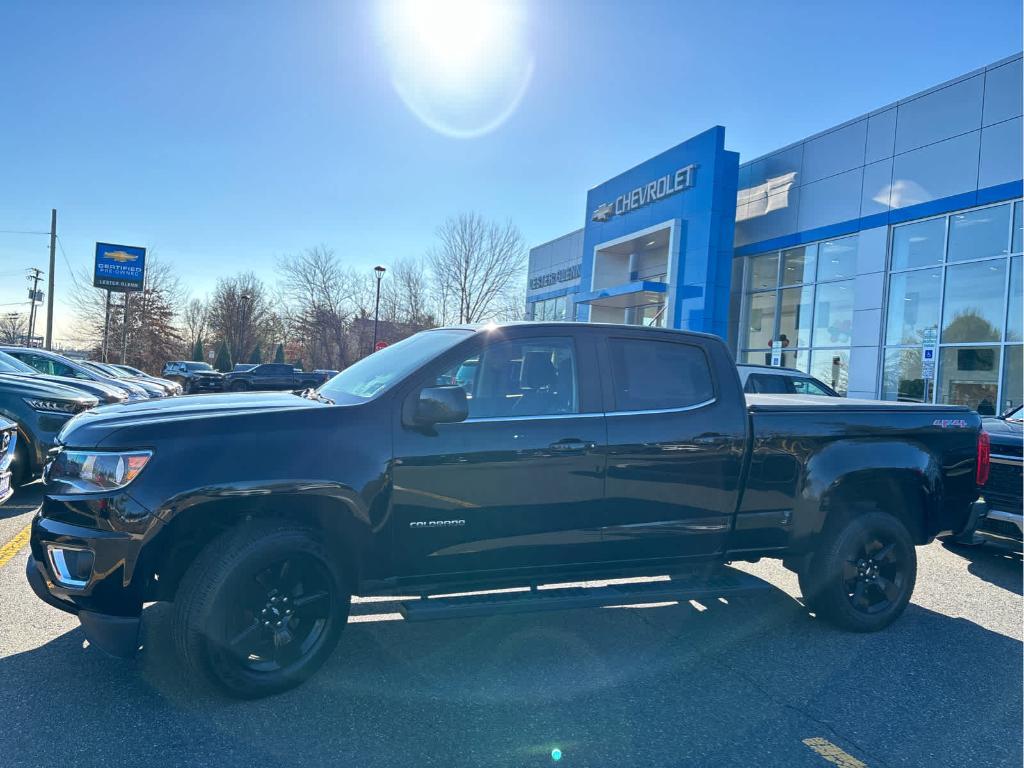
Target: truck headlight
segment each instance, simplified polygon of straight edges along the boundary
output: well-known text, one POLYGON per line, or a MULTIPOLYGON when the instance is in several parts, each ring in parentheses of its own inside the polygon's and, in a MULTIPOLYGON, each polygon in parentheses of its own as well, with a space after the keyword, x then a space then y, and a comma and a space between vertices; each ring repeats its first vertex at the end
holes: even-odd
POLYGON ((127 486, 139 475, 152 456, 152 451, 105 452, 69 450, 65 449, 59 452, 49 468, 47 478, 52 481, 59 481, 70 485, 74 492, 81 493, 114 490, 127 486))
POLYGON ((36 411, 52 413, 75 414, 89 407, 87 403, 75 400, 67 400, 52 398, 23 398, 26 403, 36 411))

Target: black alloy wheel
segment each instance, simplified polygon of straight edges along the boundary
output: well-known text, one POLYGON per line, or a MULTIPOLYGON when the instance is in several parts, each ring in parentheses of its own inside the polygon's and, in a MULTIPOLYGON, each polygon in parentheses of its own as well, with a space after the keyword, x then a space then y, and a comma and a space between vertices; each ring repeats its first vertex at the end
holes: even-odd
POLYGON ((837 523, 823 533, 812 554, 808 565, 798 574, 800 586, 807 607, 835 625, 852 631, 865 632, 880 630, 900 616, 908 604, 915 585, 917 564, 913 540, 904 524, 894 516, 869 504, 857 504, 842 523, 837 523))
POLYGON ((322 533, 280 520, 254 520, 241 523, 212 540, 191 565, 176 592, 172 633, 179 656, 191 676, 213 684, 230 695, 242 698, 256 698, 282 692, 298 685, 315 672, 331 654, 347 622, 351 599, 346 576, 336 553, 324 544, 322 533))
POLYGON ((309 654, 323 637, 332 612, 332 606, 338 599, 334 592, 331 576, 320 562, 311 557, 297 554, 264 568, 251 579, 239 586, 233 608, 227 617, 224 650, 248 669, 258 672, 275 672, 286 668, 309 654))
POLYGON ((871 536, 858 549, 854 558, 847 560, 844 566, 843 579, 848 597, 855 610, 870 614, 876 614, 889 608, 900 598, 906 580, 905 555, 894 541, 883 542, 879 536, 871 536))

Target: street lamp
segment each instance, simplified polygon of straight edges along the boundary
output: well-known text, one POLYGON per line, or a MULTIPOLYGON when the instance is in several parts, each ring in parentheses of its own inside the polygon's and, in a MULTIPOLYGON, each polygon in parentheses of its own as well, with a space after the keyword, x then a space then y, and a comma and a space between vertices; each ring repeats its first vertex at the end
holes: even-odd
POLYGON ((239 317, 239 325, 238 334, 239 348, 236 362, 239 362, 244 357, 246 329, 248 311, 253 297, 247 293, 240 294, 239 317))
POLYGON ((374 317, 373 344, 371 349, 371 353, 376 351, 377 338, 378 332, 379 306, 381 281, 386 271, 385 267, 379 265, 374 268, 376 279, 376 293, 374 317))

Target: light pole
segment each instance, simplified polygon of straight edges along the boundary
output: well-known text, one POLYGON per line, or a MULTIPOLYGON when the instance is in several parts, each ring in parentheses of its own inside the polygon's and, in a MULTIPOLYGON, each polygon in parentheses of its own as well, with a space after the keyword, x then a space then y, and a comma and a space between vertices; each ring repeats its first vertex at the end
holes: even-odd
POLYGON ((240 362, 244 356, 245 348, 246 326, 248 319, 248 311, 252 298, 249 294, 244 293, 240 295, 239 318, 239 344, 238 359, 234 362, 240 362))
POLYGON ((376 293, 374 317, 373 344, 372 343, 371 354, 376 350, 378 330, 379 308, 380 293, 381 281, 386 271, 385 267, 377 265, 374 269, 376 280, 376 293))

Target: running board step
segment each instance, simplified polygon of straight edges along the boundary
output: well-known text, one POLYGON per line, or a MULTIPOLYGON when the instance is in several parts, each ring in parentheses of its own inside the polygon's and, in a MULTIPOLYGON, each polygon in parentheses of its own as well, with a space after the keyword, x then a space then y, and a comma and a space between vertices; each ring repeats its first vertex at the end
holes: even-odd
POLYGON ((399 611, 406 621, 420 621, 594 607, 615 606, 667 601, 681 601, 732 597, 770 590, 771 584, 746 573, 729 568, 722 568, 709 575, 675 575, 666 580, 618 583, 592 587, 547 585, 527 591, 477 593, 460 596, 427 597, 400 603, 399 611))

